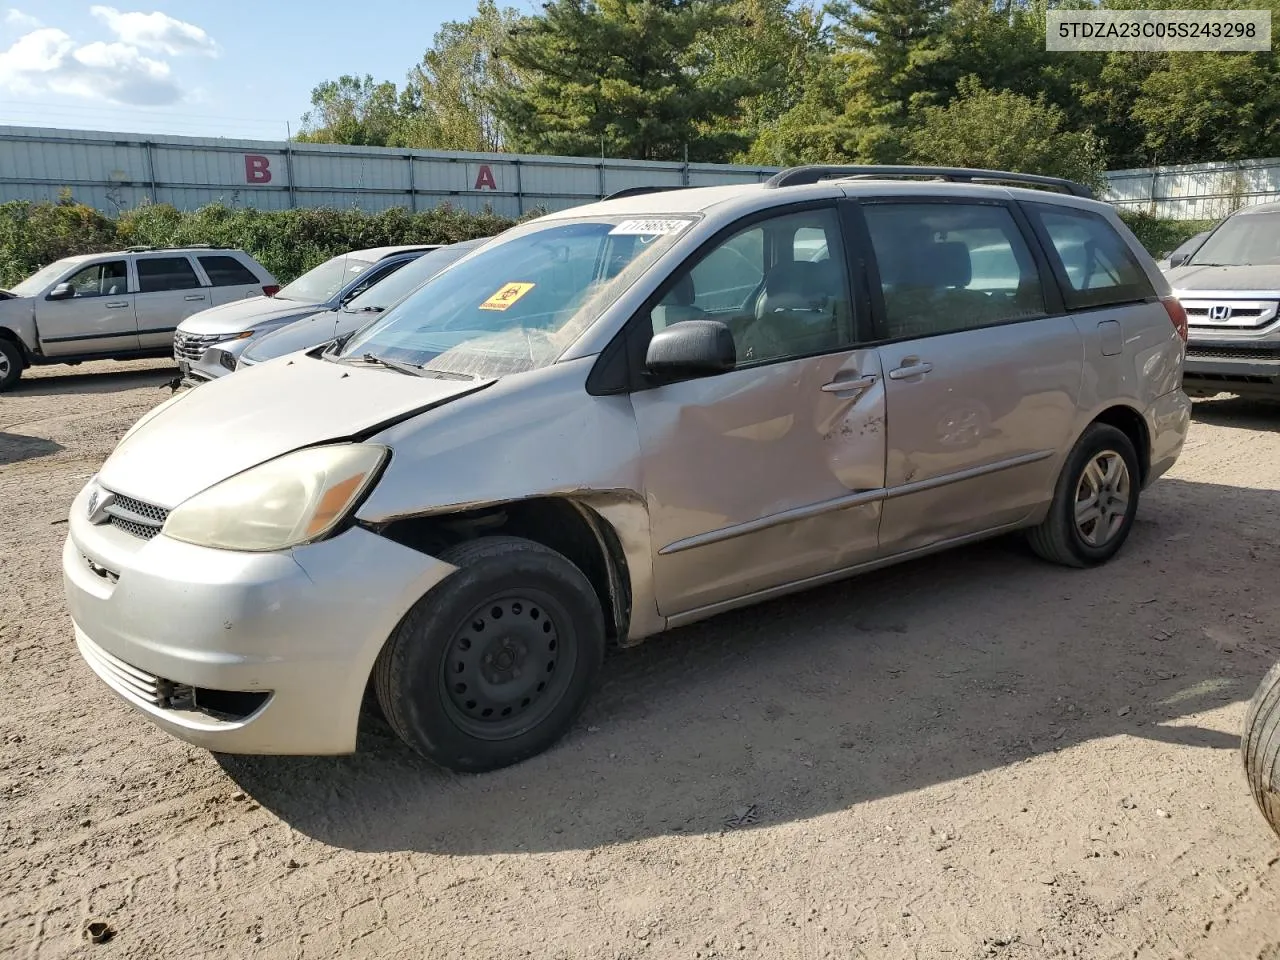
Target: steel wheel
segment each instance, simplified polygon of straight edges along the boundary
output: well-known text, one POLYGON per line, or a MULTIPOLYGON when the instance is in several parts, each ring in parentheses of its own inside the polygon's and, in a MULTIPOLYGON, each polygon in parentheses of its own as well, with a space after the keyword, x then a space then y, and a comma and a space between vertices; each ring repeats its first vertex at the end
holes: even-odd
POLYGON ((0 381, 4 381, 12 372, 13 366, 6 352, 0 351, 0 381))
POLYGON ((495 596, 476 607, 453 634, 443 660, 440 679, 442 699, 450 719, 463 731, 482 740, 500 740, 516 736, 542 722, 558 705, 573 673, 576 655, 573 642, 566 640, 557 624, 567 615, 555 599, 540 591, 528 588, 495 596))
POLYGON ((1120 453, 1108 449, 1100 452, 1091 459, 1082 474, 1077 487, 1074 506, 1074 518, 1077 531, 1084 542, 1092 547, 1102 547, 1109 543, 1122 529, 1129 506, 1131 477, 1125 460, 1120 453))

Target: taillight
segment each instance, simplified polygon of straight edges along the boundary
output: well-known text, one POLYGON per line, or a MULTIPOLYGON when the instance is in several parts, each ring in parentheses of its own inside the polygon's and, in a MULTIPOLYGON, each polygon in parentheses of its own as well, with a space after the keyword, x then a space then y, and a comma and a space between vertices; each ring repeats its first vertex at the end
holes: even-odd
POLYGON ((262 287, 264 295, 268 297, 272 297, 280 290, 280 286, 277 284, 269 284, 262 287))
POLYGON ((1171 296, 1160 299, 1165 308, 1170 320, 1174 326, 1177 333, 1184 343, 1188 341, 1188 318, 1185 310, 1177 298, 1171 296))

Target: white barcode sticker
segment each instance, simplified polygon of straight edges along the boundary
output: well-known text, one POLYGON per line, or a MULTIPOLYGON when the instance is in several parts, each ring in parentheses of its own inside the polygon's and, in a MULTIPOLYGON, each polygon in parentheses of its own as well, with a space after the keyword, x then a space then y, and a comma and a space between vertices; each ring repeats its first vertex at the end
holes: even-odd
POLYGON ((622 222, 609 231, 613 235, 632 235, 649 236, 675 234, 688 227, 689 221, 680 219, 635 219, 622 222))

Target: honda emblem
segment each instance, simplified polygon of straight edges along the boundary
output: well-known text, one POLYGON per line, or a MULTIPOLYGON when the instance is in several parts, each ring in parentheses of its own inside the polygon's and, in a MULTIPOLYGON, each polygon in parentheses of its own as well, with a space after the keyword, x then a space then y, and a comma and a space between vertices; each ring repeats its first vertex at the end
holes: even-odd
POLYGON ((1229 305, 1223 304, 1218 304, 1210 307, 1208 313, 1208 319, 1219 322, 1229 320, 1232 314, 1232 309, 1229 305))

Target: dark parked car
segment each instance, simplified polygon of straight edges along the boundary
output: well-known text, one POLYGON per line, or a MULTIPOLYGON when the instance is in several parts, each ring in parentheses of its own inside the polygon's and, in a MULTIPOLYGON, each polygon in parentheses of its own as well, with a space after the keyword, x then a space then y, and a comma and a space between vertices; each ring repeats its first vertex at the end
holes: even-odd
POLYGON ((479 238, 445 246, 429 251, 372 286, 345 304, 294 322, 255 341, 240 355, 236 369, 316 346, 353 332, 374 317, 461 258, 485 243, 491 238, 479 238))

